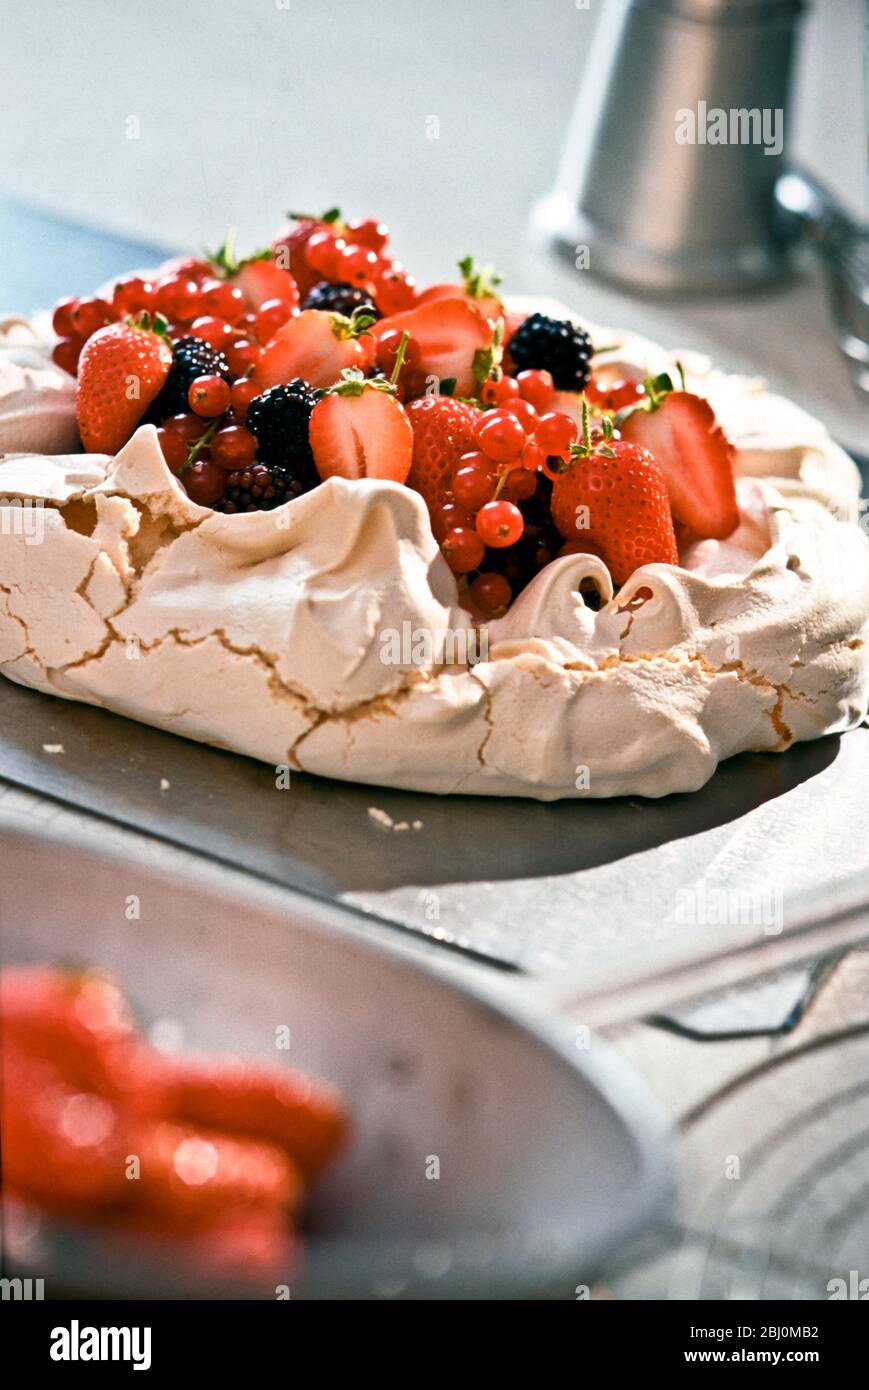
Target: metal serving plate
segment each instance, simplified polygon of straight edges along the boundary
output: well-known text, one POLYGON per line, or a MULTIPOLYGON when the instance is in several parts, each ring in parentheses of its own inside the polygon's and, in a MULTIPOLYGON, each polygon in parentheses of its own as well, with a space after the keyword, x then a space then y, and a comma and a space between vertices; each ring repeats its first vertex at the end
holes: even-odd
MULTIPOLYGON (((208 863, 171 847, 129 842, 94 851, 50 823, 30 828, 0 815, 0 920, 4 963, 26 960, 87 961, 115 971, 147 1027, 171 1025, 189 1048, 279 1057, 341 1086, 352 1107, 354 1133, 344 1157, 315 1193, 302 1268, 285 1280, 296 1297, 570 1297, 593 1277, 605 1256, 669 1211, 673 1182, 662 1121, 640 1084, 601 1042, 578 1048, 575 1031, 501 1000, 481 983, 452 979, 435 954, 372 939, 349 912, 208 863), (290 1053, 274 1052, 275 1027, 290 1026, 290 1053), (425 1177, 432 1155, 440 1160, 440 1179, 425 1177)), ((109 1297, 275 1296, 275 1287, 232 1283, 218 1270, 211 1286, 187 1284, 172 1260, 157 1261, 136 1248, 121 1251, 88 1233, 51 1229, 8 1254, 15 1271, 45 1278, 47 1295, 69 1292, 109 1297)))

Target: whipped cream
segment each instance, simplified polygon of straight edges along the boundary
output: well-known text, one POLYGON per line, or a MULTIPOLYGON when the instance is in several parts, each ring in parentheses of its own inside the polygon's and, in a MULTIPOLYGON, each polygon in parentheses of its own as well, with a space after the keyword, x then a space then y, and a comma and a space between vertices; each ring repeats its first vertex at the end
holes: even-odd
MULTIPOLYGON (((276 511, 227 517, 192 503, 164 463, 153 426, 141 427, 117 457, 30 451, 29 435, 10 424, 0 397, 0 438, 19 451, 0 460, 0 497, 44 504, 45 544, 34 546, 10 524, 0 528, 0 672, 22 684, 93 704, 281 766, 338 778, 429 791, 537 797, 657 795, 699 788, 723 758, 746 749, 780 751, 791 743, 854 727, 866 717, 869 700, 869 542, 854 521, 860 480, 855 468, 818 422, 754 381, 713 371, 703 358, 667 352, 636 336, 597 328, 595 338, 618 346, 598 360, 623 376, 672 369, 679 356, 690 388, 708 396, 735 446, 741 524, 728 540, 695 542, 677 566, 657 564, 639 568, 615 598, 606 565, 591 555, 570 555, 549 565, 522 591, 505 617, 488 625, 484 660, 464 661, 479 645, 418 493, 395 483, 333 479, 276 511), (580 585, 599 590, 599 612, 585 606, 580 585)), ((35 392, 26 428, 55 407, 52 397, 35 392)))

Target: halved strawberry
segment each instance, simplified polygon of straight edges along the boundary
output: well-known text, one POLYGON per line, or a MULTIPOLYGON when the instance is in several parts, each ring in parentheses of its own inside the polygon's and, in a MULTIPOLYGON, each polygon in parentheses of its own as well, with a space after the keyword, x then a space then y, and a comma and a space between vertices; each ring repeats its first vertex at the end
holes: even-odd
POLYGON ((430 286, 418 296, 417 303, 419 305, 442 299, 460 299, 472 303, 493 323, 504 315, 504 304, 495 291, 503 278, 493 271, 491 267, 477 268, 472 257, 467 257, 458 263, 463 278, 461 284, 443 283, 430 286))
POLYGON ((436 377, 439 381, 454 380, 453 395, 471 396, 481 380, 485 380, 494 364, 496 349, 494 344, 495 328, 475 304, 456 298, 444 298, 429 301, 414 308, 382 319, 372 329, 373 336, 379 341, 383 334, 392 330, 409 332, 413 346, 412 369, 422 375, 436 377))
POLYGON ((406 413, 395 397, 394 388, 384 380, 366 380, 360 371, 349 371, 315 406, 310 419, 309 438, 318 472, 323 479, 338 476, 349 479, 374 478, 404 483, 410 469, 413 450, 413 433, 406 413))
POLYGON ((244 258, 238 258, 235 248, 235 229, 231 228, 223 244, 209 258, 210 272, 242 290, 248 312, 255 313, 266 301, 276 299, 291 306, 292 312, 297 309, 299 302, 299 289, 289 267, 289 257, 285 250, 280 260, 278 249, 266 248, 244 258))
POLYGON ((267 301, 276 299, 291 306, 294 311, 299 305, 299 292, 295 280, 289 271, 276 264, 274 260, 262 257, 246 261, 229 278, 229 283, 240 288, 249 311, 255 312, 267 301))
POLYGON ((155 329, 149 316, 143 315, 138 326, 125 322, 114 323, 98 330, 88 339, 79 358, 76 394, 76 415, 82 443, 86 451, 114 454, 128 441, 149 405, 155 400, 167 378, 173 361, 172 348, 164 332, 165 324, 157 319, 155 329))
POLYGON ((687 391, 666 391, 651 391, 649 408, 637 407, 620 425, 621 437, 650 450, 665 479, 673 515, 699 537, 722 539, 731 534, 739 520, 734 481, 733 461, 734 449, 721 428, 707 400, 687 391))
POLYGON ((352 319, 318 310, 307 310, 289 319, 267 343, 263 355, 253 373, 253 381, 262 390, 300 377, 316 388, 329 387, 338 381, 343 370, 355 367, 364 371, 373 361, 373 340, 367 336, 364 343, 359 338, 366 333, 373 321, 370 314, 358 311, 352 319))
POLYGON ((430 511, 445 502, 453 468, 461 455, 476 448, 475 428, 481 416, 477 407, 445 396, 427 395, 412 401, 405 409, 413 431, 413 462, 406 482, 422 495, 430 511))

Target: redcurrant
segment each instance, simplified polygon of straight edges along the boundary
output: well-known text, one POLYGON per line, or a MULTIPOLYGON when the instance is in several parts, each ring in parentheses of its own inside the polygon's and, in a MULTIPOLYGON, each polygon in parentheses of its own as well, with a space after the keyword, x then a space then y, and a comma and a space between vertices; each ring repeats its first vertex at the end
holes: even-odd
POLYGON ((211 459, 199 460, 186 470, 182 476, 182 483, 191 500, 203 506, 210 506, 225 494, 227 472, 211 459))
POLYGON ((157 430, 157 437, 166 463, 173 472, 177 472, 186 464, 188 452, 188 445, 177 431, 163 427, 157 430))
POLYGON ((572 417, 561 413, 552 412, 543 415, 540 419, 534 434, 534 440, 548 456, 564 454, 576 440, 578 435, 578 425, 572 417))
POLYGON ((485 615, 491 617, 499 616, 505 612, 510 603, 512 596, 511 586, 505 576, 494 572, 487 572, 477 576, 472 583, 470 589, 471 598, 478 609, 485 615))
POLYGON ((388 242, 389 230, 385 224, 374 219, 365 219, 349 223, 347 230, 353 237, 354 242, 369 248, 376 252, 382 251, 388 242))
POLYGON ((249 369, 256 366, 264 349, 259 345, 247 339, 239 338, 227 345, 224 351, 230 370, 237 376, 244 376, 249 369))
POLYGON ((199 316, 202 302, 200 288, 197 282, 189 278, 178 276, 170 276, 158 282, 155 288, 155 300, 157 309, 171 320, 181 322, 189 322, 199 316))
POLYGON ((529 369, 519 373, 517 378, 520 394, 539 412, 543 412, 551 402, 555 393, 553 378, 548 371, 539 369, 529 369))
POLYGON ((237 323, 245 312, 245 302, 243 293, 239 287, 218 279, 212 279, 204 282, 201 288, 201 306, 204 314, 212 315, 233 325, 237 323))
POLYGON ((512 469, 507 475, 501 493, 506 500, 516 502, 527 500, 535 494, 537 487, 537 478, 535 473, 528 470, 523 466, 512 469))
POLYGON ((440 543, 444 540, 448 532, 455 529, 472 529, 473 523, 471 516, 455 502, 447 502, 434 509, 431 515, 432 530, 436 540, 440 543))
POLYGON ((479 567, 484 557, 485 545, 479 534, 470 528, 456 527, 447 532, 441 547, 448 564, 454 573, 466 573, 479 567))
POLYGON ((72 335, 74 331, 72 313, 79 301, 74 298, 63 298, 57 302, 53 312, 52 325, 54 332, 60 337, 67 337, 72 335))
POLYGON ((226 320, 210 315, 194 318, 186 332, 207 342, 216 349, 225 351, 233 340, 234 331, 226 320))
POLYGON ((523 427, 513 414, 501 407, 483 415, 475 430, 475 437, 480 448, 487 456, 497 462, 507 462, 517 457, 524 447, 526 435, 523 427))
POLYGON ((230 385, 218 374, 206 374, 194 378, 188 390, 188 402, 192 410, 198 415, 209 419, 222 414, 230 407, 230 385))
POLYGON ((452 491, 456 502, 470 512, 475 512, 493 497, 496 484, 496 478, 490 462, 483 454, 464 455, 452 476, 452 491))
POLYGON ((242 425, 228 425, 214 435, 210 444, 211 455, 215 462, 225 469, 231 471, 244 468, 253 461, 257 448, 257 438, 242 425))
POLYGON ((507 401, 503 407, 518 419, 524 430, 526 435, 534 435, 539 417, 533 406, 521 397, 516 397, 507 401))
POLYGON ((127 276, 115 285, 112 300, 112 308, 117 316, 133 315, 143 311, 153 311, 155 304, 155 292, 152 283, 137 276, 127 276))
POLYGON ((254 332, 257 339, 261 344, 266 344, 287 321, 292 313, 292 306, 289 302, 278 299, 265 300, 257 311, 254 320, 254 332))
POLYGON ((512 501, 491 501, 483 506, 477 515, 475 524, 477 533, 484 545, 494 548, 504 548, 515 544, 522 536, 524 529, 524 519, 518 507, 512 501))
POLYGON ((106 301, 100 298, 85 298, 78 300, 70 315, 73 332, 83 339, 87 339, 100 328, 113 321, 116 317, 114 310, 106 301))
POLYGON ((57 343, 52 350, 52 359, 60 367, 71 375, 76 375, 79 358, 83 344, 81 338, 66 338, 57 343))
POLYGON ((247 414, 248 407, 252 399, 260 393, 260 388, 247 378, 241 378, 233 383, 230 390, 232 408, 239 420, 243 420, 247 414))

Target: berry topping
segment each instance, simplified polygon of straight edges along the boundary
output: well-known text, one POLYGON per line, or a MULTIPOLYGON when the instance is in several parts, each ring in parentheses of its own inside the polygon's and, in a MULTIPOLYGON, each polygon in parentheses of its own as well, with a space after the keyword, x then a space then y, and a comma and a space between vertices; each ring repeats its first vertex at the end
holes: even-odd
MULTIPOLYGON (((678 564, 679 560, 665 479, 652 454, 632 441, 606 439, 599 445, 590 438, 587 408, 582 442, 573 447, 571 461, 555 481, 552 493, 552 513, 563 540, 587 542, 589 551, 604 558, 616 585, 622 585, 640 565, 658 562, 678 564)), ((609 432, 609 422, 606 416, 605 434, 609 432)))
POLYGON ((225 493, 216 504, 216 510, 229 514, 262 510, 271 510, 309 491, 317 483, 316 474, 312 475, 306 468, 282 467, 276 464, 255 463, 243 470, 227 473, 221 470, 225 485, 225 493))
POLYGON ((475 530, 465 527, 458 527, 448 530, 441 545, 442 552, 448 564, 454 573, 463 574, 479 568, 485 553, 484 541, 475 530))
POLYGON ((522 536, 524 529, 524 519, 520 510, 514 503, 504 500, 487 502, 479 511, 476 518, 476 530, 485 545, 494 548, 502 548, 514 545, 522 536))
POLYGON ((407 413, 414 435, 413 458, 407 483, 421 494, 431 511, 446 501, 453 470, 461 455, 476 449, 475 427, 482 414, 475 406, 444 396, 428 395, 408 404, 407 413))
POLYGON ((470 587, 470 594, 473 602, 483 615, 490 618, 503 615, 510 603, 512 596, 511 585, 504 575, 494 572, 488 572, 477 575, 470 587))
POLYGON ((486 456, 497 463, 504 463, 516 459, 523 450, 526 439, 526 432, 519 420, 505 408, 497 408, 482 416, 476 428, 476 437, 479 447, 486 456))
POLYGON ((343 370, 356 367, 364 371, 373 361, 373 342, 367 337, 365 346, 359 339, 367 332, 373 322, 372 316, 363 309, 355 312, 351 318, 315 310, 307 310, 289 320, 270 340, 254 370, 253 378, 263 389, 301 377, 314 387, 325 388, 337 382, 343 370))
POLYGON ((258 440, 258 454, 261 461, 290 469, 313 485, 317 477, 309 440, 309 427, 316 396, 305 380, 295 379, 285 384, 277 385, 254 397, 247 407, 246 427, 258 440))
POLYGON ((504 306, 496 291, 503 277, 493 271, 491 266, 477 267, 472 257, 466 257, 457 264, 463 277, 461 284, 444 283, 431 286, 418 296, 417 303, 422 304, 444 298, 463 299, 473 303, 488 318, 494 323, 504 314, 504 306))
POLYGON ((226 359, 219 351, 198 337, 186 336, 176 341, 174 345, 172 365, 164 386, 153 403, 148 418, 160 423, 170 416, 189 411, 188 393, 192 382, 198 377, 205 375, 218 375, 228 382, 232 379, 226 359))
POLYGON ((622 437, 650 450, 665 479, 674 517, 693 531, 698 537, 722 539, 730 535, 739 522, 733 468, 733 447, 718 424, 708 401, 684 390, 674 391, 669 377, 665 374, 645 383, 648 406, 634 409, 621 425, 622 437))
MULTIPOLYGON (((383 319, 371 331, 377 340, 391 330, 408 331, 415 346, 417 356, 411 364, 423 378, 432 377, 439 383, 454 382, 453 394, 466 397, 473 395, 479 383, 487 378, 494 361, 493 341, 495 333, 491 324, 475 305, 460 299, 438 299, 383 319)), ((426 390, 425 379, 421 389, 426 390)))
POLYGON ((516 380, 519 392, 522 398, 530 403, 538 413, 542 414, 549 408, 555 393, 555 388, 551 372, 544 370, 527 369, 519 372, 516 380))
POLYGON ((86 451, 114 454, 127 442, 150 404, 158 397, 169 375, 173 360, 172 348, 165 336, 162 320, 154 326, 146 315, 137 326, 126 322, 112 324, 99 329, 88 339, 81 353, 76 394, 76 414, 82 442, 86 451))
POLYGON ((210 418, 224 414, 229 407, 231 398, 230 387, 227 381, 218 374, 197 376, 191 384, 188 391, 189 406, 194 413, 205 418, 210 418))
POLYGON ((375 321, 382 317, 373 300, 373 296, 364 289, 347 282, 331 283, 325 279, 315 284, 302 303, 302 309, 314 309, 339 314, 350 318, 356 309, 365 308, 375 321))
POLYGON ((311 417, 310 439, 318 472, 323 480, 335 476, 351 479, 366 477, 405 482, 410 469, 414 443, 413 431, 403 408, 396 398, 394 385, 381 378, 366 380, 360 372, 351 370, 345 373, 340 383, 332 387, 315 406, 311 417))
POLYGON ((593 348, 588 333, 570 320, 555 320, 536 312, 523 321, 509 340, 509 350, 513 363, 520 372, 531 369, 549 371, 557 389, 582 392, 588 382, 593 348))

